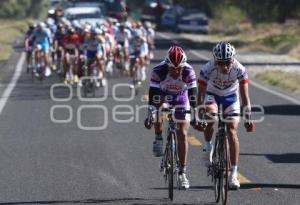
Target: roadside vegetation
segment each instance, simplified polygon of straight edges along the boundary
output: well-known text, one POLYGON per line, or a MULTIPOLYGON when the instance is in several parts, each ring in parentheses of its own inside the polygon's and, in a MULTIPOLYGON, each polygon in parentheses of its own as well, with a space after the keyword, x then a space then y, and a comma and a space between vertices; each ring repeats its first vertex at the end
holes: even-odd
POLYGON ((300 95, 300 87, 298 82, 300 81, 300 72, 294 72, 276 71, 272 70, 274 71, 268 70, 270 71, 257 72, 259 73, 254 74, 254 78, 255 78, 267 84, 278 87, 291 92, 295 94, 300 95))
POLYGON ((15 39, 23 36, 28 26, 28 24, 29 20, 14 20, 0 19, 0 33, 1 31, 0 40, 0 62, 7 60, 13 51, 13 49, 12 45, 15 39))
POLYGON ((48 13, 46 12, 47 6, 47 0, 0 0, 0 33, 1 31, 0 40, 0 62, 7 60, 13 51, 12 43, 19 37, 23 36, 28 26, 30 19, 34 19, 43 18, 48 13))

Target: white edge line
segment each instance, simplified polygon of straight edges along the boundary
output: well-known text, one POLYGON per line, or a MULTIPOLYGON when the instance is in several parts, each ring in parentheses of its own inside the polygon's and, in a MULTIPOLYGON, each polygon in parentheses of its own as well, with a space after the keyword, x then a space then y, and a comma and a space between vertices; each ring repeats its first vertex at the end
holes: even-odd
POLYGON ((157 32, 156 34, 165 39, 170 40, 171 38, 171 37, 167 35, 160 32, 157 32))
POLYGON ((250 84, 255 87, 267 92, 282 98, 295 104, 300 105, 300 101, 296 99, 281 93, 277 91, 271 89, 259 84, 260 83, 258 83, 251 81, 250 84))
MULTIPOLYGON (((286 100, 295 104, 300 105, 300 101, 296 99, 286 95, 279 92, 266 87, 255 82, 251 81, 250 84, 257 88, 272 94, 282 98, 286 100)), ((209 58, 205 56, 200 54, 196 51, 194 50, 190 50, 191 53, 200 58, 206 60, 210 60, 209 58)), ((171 37, 161 33, 156 33, 158 34, 162 37, 166 39, 170 39, 171 37)))
POLYGON ((0 102, 0 115, 1 115, 4 108, 9 98, 11 93, 16 85, 19 78, 21 76, 22 68, 25 58, 25 53, 22 53, 20 58, 17 64, 16 69, 14 73, 13 77, 10 82, 6 89, 1 97, 0 102))
POLYGON ((191 53, 200 58, 204 60, 205 60, 209 61, 210 59, 210 58, 197 52, 194 50, 190 50, 191 53))

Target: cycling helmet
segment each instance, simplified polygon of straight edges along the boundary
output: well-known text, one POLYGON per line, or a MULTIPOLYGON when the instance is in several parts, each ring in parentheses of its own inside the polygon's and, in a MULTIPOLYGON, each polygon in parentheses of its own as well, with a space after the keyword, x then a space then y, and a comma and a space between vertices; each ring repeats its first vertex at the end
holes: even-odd
POLYGON ((145 28, 151 28, 152 27, 151 22, 147 21, 145 21, 144 24, 145 28))
POLYGON ((218 61, 228 61, 232 59, 235 56, 236 52, 234 47, 229 43, 223 42, 219 42, 213 49, 213 54, 214 58, 218 61))
POLYGON ((169 66, 176 67, 176 68, 181 66, 185 64, 187 60, 186 54, 185 53, 181 47, 177 46, 171 46, 169 50, 168 51, 165 61, 169 66))
POLYGON ((91 34, 96 35, 97 33, 97 29, 94 27, 92 27, 89 31, 91 34))
POLYGON ((43 22, 39 22, 37 26, 38 28, 45 29, 46 28, 46 24, 43 22))
POLYGON ((50 28, 52 26, 55 25, 55 22, 53 18, 47 18, 46 23, 50 28))
POLYGON ((103 30, 100 28, 95 28, 95 33, 98 35, 103 35, 103 30))

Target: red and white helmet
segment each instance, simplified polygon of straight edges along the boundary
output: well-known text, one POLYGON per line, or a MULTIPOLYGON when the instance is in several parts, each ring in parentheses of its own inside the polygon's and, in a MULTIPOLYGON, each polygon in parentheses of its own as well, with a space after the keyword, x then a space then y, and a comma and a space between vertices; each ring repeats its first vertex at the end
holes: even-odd
POLYGON ((182 48, 178 46, 171 46, 169 50, 168 51, 167 55, 165 59, 165 62, 170 66, 174 67, 178 67, 182 66, 186 63, 187 59, 186 55, 182 48))

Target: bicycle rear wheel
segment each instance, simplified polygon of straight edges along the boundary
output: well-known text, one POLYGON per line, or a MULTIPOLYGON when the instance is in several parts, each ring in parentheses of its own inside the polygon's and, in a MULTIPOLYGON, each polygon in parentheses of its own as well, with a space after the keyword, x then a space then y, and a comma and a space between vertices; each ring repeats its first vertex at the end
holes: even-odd
POLYGON ((169 162, 168 179, 168 190, 169 198, 170 198, 172 202, 173 200, 174 183, 174 152, 173 148, 174 138, 173 136, 170 136, 171 140, 170 138, 168 146, 169 153, 168 162, 169 162))

